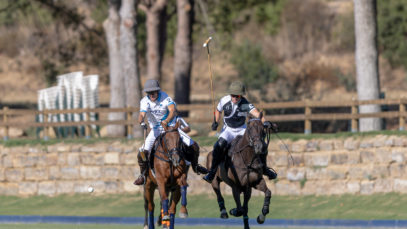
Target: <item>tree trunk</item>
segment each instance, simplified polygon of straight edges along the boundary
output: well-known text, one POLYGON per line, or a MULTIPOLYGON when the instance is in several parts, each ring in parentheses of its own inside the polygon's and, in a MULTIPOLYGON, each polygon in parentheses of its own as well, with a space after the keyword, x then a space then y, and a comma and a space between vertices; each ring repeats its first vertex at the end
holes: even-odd
POLYGON ((146 55, 147 63, 147 78, 156 80, 161 81, 161 70, 163 55, 165 44, 165 37, 162 36, 163 33, 160 31, 165 31, 166 25, 166 20, 161 20, 165 15, 167 0, 156 0, 153 5, 149 6, 142 5, 141 9, 143 9, 146 14, 147 43, 147 51, 146 55))
MULTIPOLYGON (((379 99, 380 95, 380 86, 378 68, 377 36, 376 9, 376 0, 354 0, 355 27, 356 45, 356 51, 355 56, 356 64, 358 100, 364 100, 379 99)), ((359 125, 360 131, 368 131, 381 130, 381 118, 364 118, 360 120, 359 125)), ((365 105, 359 107, 360 113, 365 113, 380 112, 380 105, 365 105)))
MULTIPOLYGON (((122 72, 120 60, 120 17, 118 11, 120 7, 120 1, 116 0, 109 0, 109 4, 108 17, 103 24, 106 35, 107 42, 109 55, 109 69, 110 73, 109 77, 110 83, 110 108, 123 108, 125 105, 125 87, 124 78, 122 72)), ((116 125, 107 126, 108 136, 124 136, 125 132, 124 126, 116 125)), ((124 113, 109 113, 109 120, 124 120, 124 113)))
MULTIPOLYGON (((129 107, 139 107, 139 103, 141 99, 141 93, 140 78, 137 53, 137 42, 136 35, 137 31, 136 10, 137 1, 131 0, 122 0, 122 5, 120 11, 121 22, 120 27, 120 45, 121 59, 122 71, 126 83, 125 87, 126 97, 126 105, 129 107)), ((130 134, 134 134, 136 138, 142 136, 141 129, 139 125, 135 125, 134 132, 130 134)), ((138 112, 133 114, 133 119, 136 119, 138 116, 138 112)))
MULTIPOLYGON (((175 95, 174 99, 177 104, 190 104, 190 88, 192 61, 192 28, 194 17, 194 0, 177 0, 177 13, 178 17, 177 24, 177 31, 175 43, 174 65, 175 85, 175 95)), ((180 115, 187 115, 188 113, 180 115)))

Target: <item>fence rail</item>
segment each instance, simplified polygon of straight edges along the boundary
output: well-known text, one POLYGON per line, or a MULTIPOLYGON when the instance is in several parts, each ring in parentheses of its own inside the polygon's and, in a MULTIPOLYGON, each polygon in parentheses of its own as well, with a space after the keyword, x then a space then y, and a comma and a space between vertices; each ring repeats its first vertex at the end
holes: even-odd
MULTIPOLYGON (((285 109, 303 109, 305 113, 293 114, 267 115, 265 119, 276 122, 304 121, 304 133, 312 133, 311 125, 313 121, 326 121, 351 120, 351 128, 353 132, 358 132, 358 121, 362 118, 399 118, 399 130, 405 130, 405 118, 407 117, 406 106, 407 100, 403 98, 401 99, 393 99, 340 101, 300 101, 286 102, 264 103, 255 104, 256 107, 262 110, 285 109), (385 111, 374 113, 358 113, 358 106, 365 105, 398 105, 398 111, 385 111), (351 113, 312 113, 313 109, 318 108, 331 108, 333 107, 345 107, 350 108, 351 113)), ((42 111, 23 109, 11 109, 4 107, 0 112, 3 117, 0 127, 4 129, 4 139, 9 139, 9 127, 40 127, 45 129, 44 134, 47 139, 47 131, 52 127, 58 127, 81 126, 85 127, 86 136, 90 135, 92 125, 104 126, 105 125, 125 125, 128 133, 131 134, 136 121, 133 117, 133 114, 138 112, 138 107, 114 108, 108 108, 57 110, 46 110, 42 111), (76 122, 49 122, 49 117, 55 115, 61 115, 63 114, 83 114, 83 120, 76 122), (91 121, 89 118, 91 113, 103 114, 116 113, 123 113, 124 120, 103 120, 91 121), (31 120, 37 120, 34 118, 42 115, 44 122, 32 121, 13 121, 12 117, 16 116, 32 116, 31 120)), ((176 108, 181 111, 195 112, 199 111, 211 113, 212 108, 211 104, 179 104, 176 108)), ((209 123, 214 121, 210 114, 205 117, 194 118, 190 117, 185 120, 191 123, 209 123)))

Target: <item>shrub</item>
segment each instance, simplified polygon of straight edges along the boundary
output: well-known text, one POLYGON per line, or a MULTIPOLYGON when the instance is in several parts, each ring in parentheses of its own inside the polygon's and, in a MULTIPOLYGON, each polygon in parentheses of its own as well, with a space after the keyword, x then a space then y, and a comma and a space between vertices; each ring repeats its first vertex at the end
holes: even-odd
POLYGON ((264 58, 262 51, 260 46, 252 44, 248 41, 246 41, 241 45, 233 47, 231 52, 232 56, 231 58, 231 62, 235 67, 238 72, 239 76, 248 87, 255 89, 265 89, 266 84, 273 82, 277 79, 278 75, 275 66, 264 58))

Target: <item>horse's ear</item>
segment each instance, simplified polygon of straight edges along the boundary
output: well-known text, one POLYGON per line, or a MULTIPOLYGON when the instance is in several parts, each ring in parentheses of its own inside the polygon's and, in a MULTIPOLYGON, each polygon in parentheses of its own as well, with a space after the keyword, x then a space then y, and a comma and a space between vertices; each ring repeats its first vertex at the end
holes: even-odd
POLYGON ((263 117, 263 111, 260 111, 259 119, 262 119, 263 117))

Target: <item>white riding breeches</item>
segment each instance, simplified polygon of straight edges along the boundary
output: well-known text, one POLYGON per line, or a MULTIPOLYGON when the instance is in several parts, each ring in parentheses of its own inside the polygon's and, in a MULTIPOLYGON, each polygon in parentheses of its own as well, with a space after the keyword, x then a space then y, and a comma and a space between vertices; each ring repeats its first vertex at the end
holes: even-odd
MULTIPOLYGON (((144 143, 140 149, 138 150, 145 150, 149 152, 151 152, 151 150, 154 144, 155 140, 164 130, 161 128, 153 128, 149 133, 144 143)), ((183 141, 187 146, 191 146, 194 142, 186 133, 179 129, 178 130, 180 136, 183 141)))
POLYGON ((226 126, 224 126, 219 136, 219 138, 223 138, 229 143, 235 138, 240 135, 244 135, 246 129, 246 125, 244 125, 242 126, 237 128, 233 128, 226 126))

